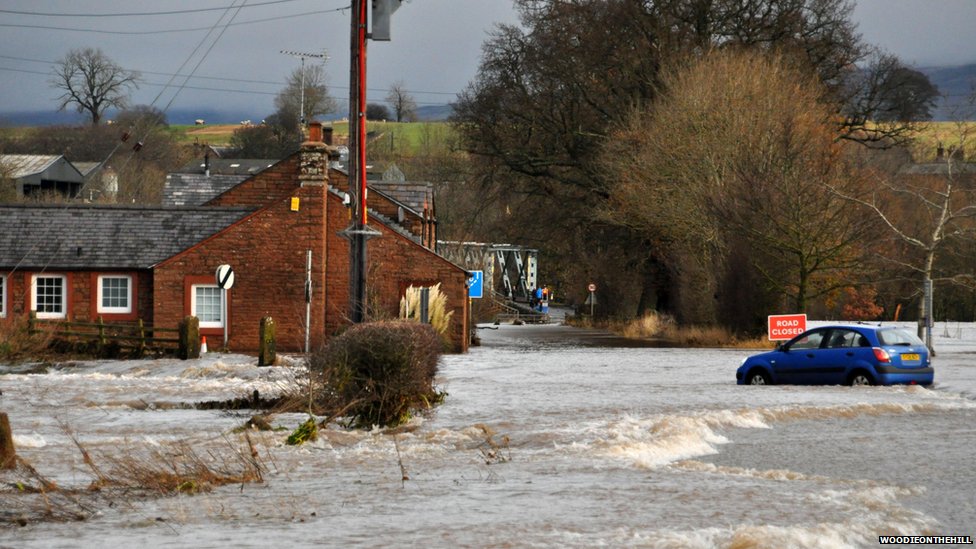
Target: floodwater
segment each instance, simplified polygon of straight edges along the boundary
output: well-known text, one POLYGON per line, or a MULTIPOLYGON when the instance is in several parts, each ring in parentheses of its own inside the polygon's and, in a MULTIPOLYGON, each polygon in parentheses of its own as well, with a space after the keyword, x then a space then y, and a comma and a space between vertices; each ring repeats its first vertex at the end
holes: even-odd
MULTIPOLYGON (((0 527, 0 547, 770 547, 874 547, 880 534, 976 535, 976 327, 956 324, 937 328, 934 388, 735 386, 734 371, 749 351, 636 347, 599 333, 556 326, 502 326, 481 328, 482 346, 442 360, 438 385, 450 394, 440 408, 397 434, 329 429, 319 440, 301 447, 285 446, 284 438, 305 419, 301 414, 278 415, 271 422, 288 431, 251 433, 267 469, 263 483, 225 486, 210 493, 153 499, 130 498, 99 506, 87 520, 0 527)), ((67 430, 95 456, 134 453, 184 440, 204 456, 242 447, 242 435, 231 432, 251 414, 184 409, 183 404, 244 396, 256 389, 267 396, 303 378, 300 367, 257 368, 253 359, 235 355, 210 355, 198 361, 138 361, 82 363, 34 372, 0 365, 0 410, 9 414, 19 455, 61 486, 85 487, 93 480, 67 430)), ((17 501, 0 473, 0 502, 17 501)))

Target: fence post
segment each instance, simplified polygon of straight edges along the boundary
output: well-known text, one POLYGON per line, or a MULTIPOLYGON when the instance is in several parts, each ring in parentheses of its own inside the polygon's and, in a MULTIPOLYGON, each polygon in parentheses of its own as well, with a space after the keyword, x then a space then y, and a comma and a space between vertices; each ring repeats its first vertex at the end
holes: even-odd
POLYGON ((267 366, 274 365, 276 361, 276 325, 272 317, 263 317, 260 322, 259 336, 260 338, 259 345, 258 366, 267 366))
POLYGON ((14 469, 16 466, 16 454, 12 436, 12 431, 9 423, 9 419, 6 413, 0 411, 0 469, 14 469))
POLYGON ((105 328, 102 315, 97 317, 98 331, 98 344, 100 348, 106 346, 105 332, 105 328))
POLYGON ((28 334, 31 335, 35 334, 37 329, 36 325, 37 321, 36 311, 32 309, 29 313, 28 322, 28 334))
POLYGON ((144 322, 140 317, 137 322, 138 338, 139 336, 138 345, 138 353, 140 356, 144 354, 146 348, 145 331, 144 322))
POLYGON ((187 316, 179 323, 179 344, 178 357, 183 360, 192 359, 200 358, 200 345, 201 343, 198 318, 193 316, 187 316))

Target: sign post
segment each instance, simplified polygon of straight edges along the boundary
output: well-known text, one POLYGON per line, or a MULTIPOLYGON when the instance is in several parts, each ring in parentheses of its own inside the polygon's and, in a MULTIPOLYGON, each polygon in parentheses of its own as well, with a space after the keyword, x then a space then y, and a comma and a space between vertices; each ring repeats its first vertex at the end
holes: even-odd
POLYGON ((221 312, 223 324, 223 348, 226 349, 228 345, 228 327, 229 321, 227 313, 228 309, 228 292, 233 286, 235 279, 234 272, 230 265, 223 264, 217 267, 215 276, 218 287, 222 290, 221 301, 221 312))
POLYGON ((594 282, 588 285, 588 290, 590 294, 588 299, 590 306, 591 311, 589 312, 592 318, 594 314, 594 307, 596 300, 595 296, 595 292, 597 288, 594 282))
POLYGON ((310 351, 310 334, 311 312, 312 278, 311 280, 312 256, 312 250, 307 250, 307 262, 306 266, 305 291, 306 312, 305 327, 305 352, 307 355, 310 351))
POLYGON ((789 314, 785 315, 768 315, 768 337, 770 341, 774 341, 789 340, 807 330, 806 325, 807 321, 806 314, 789 314))

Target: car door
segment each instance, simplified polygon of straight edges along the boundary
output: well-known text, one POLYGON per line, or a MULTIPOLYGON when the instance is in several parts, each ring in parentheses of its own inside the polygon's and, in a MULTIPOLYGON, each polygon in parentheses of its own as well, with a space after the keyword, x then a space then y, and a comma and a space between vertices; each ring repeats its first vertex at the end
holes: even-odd
POLYGON ((777 358, 776 363, 771 365, 775 375, 777 383, 796 384, 804 384, 811 383, 811 374, 816 368, 819 363, 819 354, 821 350, 821 346, 828 330, 824 329, 816 329, 804 333, 784 345, 782 352, 777 358))
POLYGON ((859 334, 851 329, 834 328, 827 333, 822 347, 819 352, 818 364, 809 373, 809 383, 822 384, 842 384, 846 383, 847 372, 855 360, 855 352, 859 334))

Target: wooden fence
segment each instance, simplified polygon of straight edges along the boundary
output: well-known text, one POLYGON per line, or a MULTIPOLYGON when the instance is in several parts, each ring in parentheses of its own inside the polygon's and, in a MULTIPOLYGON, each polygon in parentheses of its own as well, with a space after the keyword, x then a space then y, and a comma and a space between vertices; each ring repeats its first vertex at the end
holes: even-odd
POLYGON ((94 322, 78 322, 37 319, 35 314, 31 311, 28 328, 31 334, 46 333, 56 337, 86 341, 95 341, 100 346, 107 346, 110 342, 142 352, 148 349, 175 348, 179 345, 179 328, 167 328, 145 325, 141 319, 133 323, 104 323, 101 316, 94 322))

